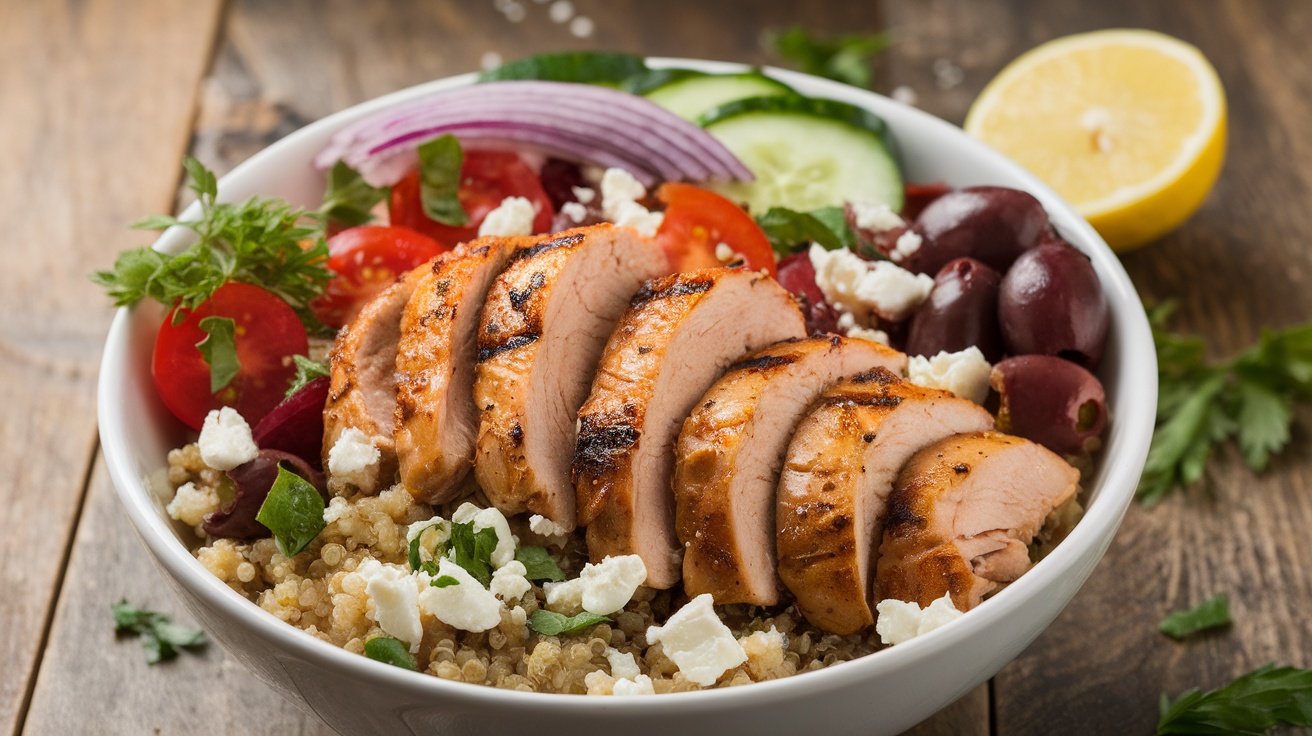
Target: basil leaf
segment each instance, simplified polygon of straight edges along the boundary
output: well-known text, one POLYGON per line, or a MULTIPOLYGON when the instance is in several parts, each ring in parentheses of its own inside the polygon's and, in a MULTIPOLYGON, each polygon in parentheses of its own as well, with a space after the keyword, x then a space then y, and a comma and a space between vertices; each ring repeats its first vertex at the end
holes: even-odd
POLYGON ((370 659, 417 672, 418 667, 415 658, 410 654, 408 645, 400 640, 392 637, 378 636, 367 641, 364 648, 365 655, 370 659))
POLYGON ((291 356, 296 367, 296 371, 291 386, 286 393, 284 398, 289 398, 301 390, 309 383, 319 378, 330 376, 330 367, 328 361, 315 361, 305 356, 299 354, 291 356))
POLYGON ((452 576, 446 575, 441 575, 431 581, 430 586, 438 588, 443 588, 461 584, 458 579, 452 576))
POLYGON ((1158 626, 1160 631, 1176 639, 1182 639, 1199 631, 1226 626, 1231 624, 1228 606, 1228 596, 1224 593, 1220 593, 1193 608, 1174 612, 1167 616, 1158 626))
POLYGON ((543 609, 538 609, 528 618, 527 623, 529 628, 541 634, 552 636, 579 632, 601 623, 610 621, 609 617, 586 612, 573 616, 568 617, 561 614, 543 609))
POLYGON ((454 554, 453 561, 467 571, 485 587, 489 586, 493 571, 491 556, 497 544, 498 539, 494 529, 488 528, 475 531, 473 521, 465 523, 452 524, 449 545, 454 554))
POLYGON ((203 631, 172 624, 169 618, 159 613, 133 606, 124 599, 112 606, 117 634, 140 635, 147 663, 152 665, 176 657, 178 648, 192 648, 202 646, 207 642, 203 631))
POLYGON ((235 344, 235 320, 231 318, 210 316, 199 320, 198 327, 208 335, 195 345, 206 364, 210 366, 211 380, 210 392, 216 394, 229 385, 239 372, 241 367, 235 344))
POLYGON ((523 564, 526 569, 525 577, 530 580, 546 580, 558 582, 565 580, 565 575, 550 554, 545 548, 537 546, 521 546, 516 550, 515 559, 523 564))
POLYGON ((769 239, 773 248, 781 257, 793 254, 797 246, 814 242, 829 251, 846 247, 851 248, 855 241, 854 236, 848 227, 841 207, 830 207, 804 212, 781 207, 772 207, 765 213, 757 217, 757 222, 769 239))
POLYGON ((447 134, 427 142, 418 147, 420 163, 420 193, 423 210, 430 219, 448 226, 463 226, 467 224, 468 217, 458 198, 463 160, 463 154, 458 140, 453 135, 447 134))
POLYGON ((1276 668, 1272 663, 1237 678, 1225 687, 1203 693, 1196 688, 1183 692, 1173 703, 1165 693, 1161 697, 1157 734, 1249 734, 1260 736, 1281 724, 1299 727, 1312 726, 1312 670, 1289 667, 1276 668))
POLYGON ((374 219, 371 211, 374 206, 388 197, 390 189, 374 187, 366 182, 360 174, 342 161, 338 161, 329 172, 324 197, 319 212, 329 220, 347 227, 352 227, 366 224, 374 219))
POLYGON ((306 548, 325 526, 323 515, 325 507, 322 497, 312 484, 299 476, 287 470, 279 464, 278 475, 256 516, 256 520, 272 532, 279 550, 284 556, 291 558, 306 548))

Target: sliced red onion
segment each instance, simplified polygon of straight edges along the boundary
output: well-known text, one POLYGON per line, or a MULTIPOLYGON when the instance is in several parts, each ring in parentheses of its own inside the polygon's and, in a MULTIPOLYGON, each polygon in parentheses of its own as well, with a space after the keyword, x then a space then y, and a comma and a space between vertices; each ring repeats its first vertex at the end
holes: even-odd
POLYGON ((627 170, 649 187, 657 181, 752 180, 752 174, 726 147, 704 130, 642 97, 594 85, 538 81, 507 81, 442 90, 379 112, 339 130, 315 159, 315 166, 326 170, 340 159, 356 170, 373 186, 390 186, 415 167, 417 146, 426 141, 450 132, 466 144, 485 145, 513 143, 559 157, 627 170))
POLYGON ((273 408, 253 429, 253 437, 259 449, 278 450, 295 455, 317 470, 322 470, 322 440, 324 432, 323 409, 328 397, 330 382, 328 377, 320 377, 309 382, 297 392, 273 408))

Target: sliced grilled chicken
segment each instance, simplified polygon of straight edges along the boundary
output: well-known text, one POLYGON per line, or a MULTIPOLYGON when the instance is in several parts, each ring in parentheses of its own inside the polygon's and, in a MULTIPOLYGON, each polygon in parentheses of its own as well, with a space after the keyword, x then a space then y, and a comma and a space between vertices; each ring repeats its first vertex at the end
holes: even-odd
POLYGON ((395 442, 402 484, 424 503, 442 504, 455 498, 468 488, 480 415, 472 399, 480 313, 490 287, 517 249, 530 246, 538 240, 530 237, 486 237, 464 244, 454 253, 435 260, 418 281, 403 314, 396 362, 397 386, 395 442))
POLYGON ((474 400, 481 412, 475 457, 475 476, 488 499, 505 514, 531 511, 571 530, 575 525, 575 498, 570 473, 578 409, 583 403, 607 338, 644 281, 669 271, 668 262, 661 248, 629 228, 603 224, 561 232, 515 252, 508 268, 493 282, 480 319, 474 400))
POLYGON ((682 424, 700 398, 725 368, 743 355, 780 341, 805 336, 804 318, 794 298, 771 278, 742 269, 710 269, 658 279, 643 287, 610 338, 587 401, 579 412, 580 427, 573 465, 579 504, 578 521, 588 526, 586 538, 590 557, 596 562, 613 555, 640 554, 647 568, 647 586, 664 590, 679 580, 679 548, 675 535, 670 483, 674 468, 674 446, 682 424))
POLYGON ((678 439, 673 487, 676 504, 676 533, 684 547, 683 585, 688 597, 710 592, 717 604, 738 603, 773 605, 779 601, 775 549, 775 506, 779 475, 793 430, 818 395, 841 378, 878 367, 901 373, 908 359, 903 353, 867 340, 817 336, 773 345, 736 361, 708 391, 684 423, 678 439))
POLYGON ((889 503, 889 515, 878 563, 876 589, 877 597, 913 601, 924 607, 949 592, 958 610, 970 610, 997 587, 1015 580, 1031 566, 1028 547, 1050 513, 1075 495, 1080 473, 1052 451, 1025 439, 992 431, 946 438, 918 452, 901 471, 889 503))
POLYGON ((370 300, 355 318, 339 332, 330 356, 330 389, 324 412, 323 460, 326 468, 329 453, 340 435, 348 428, 356 428, 365 434, 381 454, 377 465, 364 475, 358 490, 370 495, 391 484, 398 468, 394 440, 397 387, 395 371, 401 316, 420 278, 427 269, 423 266, 411 271, 370 300))
POLYGON ((799 425, 787 450, 785 467, 780 476, 776 512, 779 576, 796 598, 797 607, 813 624, 834 633, 849 634, 874 623, 871 600, 874 565, 881 544, 888 500, 899 471, 917 450, 957 433, 989 429, 994 423, 991 415, 976 404, 943 391, 918 387, 880 368, 845 379, 823 394, 799 425))

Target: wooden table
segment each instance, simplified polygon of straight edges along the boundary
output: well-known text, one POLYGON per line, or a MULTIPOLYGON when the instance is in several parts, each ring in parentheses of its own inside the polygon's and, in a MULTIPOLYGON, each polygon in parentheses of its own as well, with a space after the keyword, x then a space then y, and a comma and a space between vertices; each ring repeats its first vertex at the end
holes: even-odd
MULTIPOLYGON (((100 347, 113 311, 84 276, 148 237, 124 227, 138 217, 173 207, 186 150, 222 171, 308 121, 377 95, 437 77, 476 69, 488 50, 509 58, 545 50, 588 48, 766 63, 774 61, 758 41, 763 29, 800 23, 826 32, 868 32, 888 27, 896 42, 879 66, 878 90, 907 85, 924 109, 958 123, 982 85, 1020 51, 1062 34, 1123 25, 1156 28, 1197 43, 1216 65, 1230 94, 1230 156, 1219 185, 1201 212, 1176 234, 1123 260, 1144 298, 1180 300, 1180 327, 1201 332, 1219 356, 1248 345, 1262 329, 1312 318, 1312 52, 1312 6, 1304 2, 974 0, 811 2, 574 0, 574 9, 594 22, 593 35, 580 39, 548 18, 548 5, 519 0, 527 19, 512 23, 493 2, 345 2, 223 0, 0 0, 0 207, 5 265, 0 271, 0 465, 7 477, 0 517, 0 732, 18 734, 113 733, 329 733, 324 725, 263 688, 217 646, 164 666, 147 667, 134 641, 115 641, 108 607, 122 597, 174 614, 183 612, 121 513, 97 450, 93 405, 100 347)), ((921 726, 920 734, 1151 733, 1160 692, 1215 686, 1268 661, 1312 666, 1312 467, 1305 410, 1289 449, 1262 478, 1250 475, 1232 450, 1221 451, 1207 491, 1179 495, 1150 511, 1134 506, 1102 565, 1056 623, 989 683, 921 726), (1230 593, 1235 623, 1231 630, 1178 644, 1154 631, 1162 614, 1222 591, 1230 593)))

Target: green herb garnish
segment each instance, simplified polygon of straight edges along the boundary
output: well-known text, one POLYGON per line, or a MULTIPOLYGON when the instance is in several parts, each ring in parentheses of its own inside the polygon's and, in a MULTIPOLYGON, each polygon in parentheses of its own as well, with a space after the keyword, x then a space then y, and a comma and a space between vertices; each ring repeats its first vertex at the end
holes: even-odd
POLYGON ((568 617, 561 614, 543 609, 538 609, 526 619, 528 627, 538 633, 551 636, 576 633, 587 629, 598 624, 610 621, 608 617, 586 612, 573 616, 568 617))
POLYGON ((490 584, 493 572, 491 556, 497 545, 498 539, 495 529, 487 528, 475 531, 473 521, 465 523, 453 523, 448 544, 453 553, 452 560, 486 587, 490 584))
POLYGON ((368 658, 405 669, 416 671, 418 668, 416 659, 410 654, 408 645, 403 641, 391 637, 379 636, 368 640, 365 644, 364 653, 368 658))
POLYGON ((124 599, 112 606, 116 629, 118 634, 134 634, 141 637, 147 663, 152 665, 176 657, 179 648, 193 648, 202 646, 206 643, 205 632, 172 624, 168 617, 157 612, 134 607, 124 599))
POLYGON ((333 274, 325 266, 328 255, 320 222, 281 199, 253 197, 240 204, 216 202, 217 186, 214 174, 195 159, 187 156, 183 161, 203 212, 198 220, 185 221, 169 216, 148 217, 133 226, 142 229, 158 230, 173 226, 187 227, 199 235, 199 241, 179 254, 169 255, 143 247, 121 253, 112 270, 95 272, 91 280, 106 288, 118 307, 131 305, 149 297, 169 307, 182 307, 173 315, 176 324, 228 281, 242 281, 265 288, 287 301, 313 334, 324 330, 309 308, 309 302, 320 295, 333 274))
POLYGON ((799 245, 815 242, 827 250, 835 250, 841 248, 854 248, 855 237, 846 223, 842 207, 829 207, 803 212, 781 207, 773 207, 755 219, 768 237, 775 252, 783 257, 794 253, 799 245))
POLYGON ((1153 506, 1177 487, 1188 487, 1202 479, 1212 447, 1233 437, 1249 467, 1257 473, 1265 470, 1272 455, 1279 454, 1289 441, 1294 401, 1312 399, 1312 323, 1279 330, 1265 330, 1257 344, 1228 361, 1212 365, 1205 359, 1202 339, 1169 333, 1164 326, 1174 307, 1168 303, 1149 310, 1158 357, 1159 387, 1156 427, 1137 495, 1143 504, 1153 506))
POLYGON ((1183 692, 1173 703, 1164 692, 1161 697, 1161 713, 1156 733, 1160 736, 1166 734, 1240 734, 1260 736, 1279 725, 1302 727, 1312 726, 1312 670, 1289 667, 1276 668, 1274 664, 1269 664, 1235 680, 1224 687, 1204 693, 1196 688, 1183 692))
POLYGON ((525 577, 530 580, 546 580, 558 582, 565 580, 565 575, 548 551, 544 547, 534 546, 521 546, 516 550, 515 559, 523 564, 526 569, 525 577))
POLYGON ((463 160, 463 153, 459 142, 454 135, 446 134, 420 145, 418 151, 420 162, 420 193, 423 210, 428 217, 442 224, 450 226, 465 226, 468 221, 468 216, 458 198, 463 160))
POLYGON ((297 354, 292 356, 296 369, 292 383, 284 397, 289 398, 301 390, 309 383, 319 378, 330 376, 330 367, 328 361, 316 361, 302 355, 297 354))
POLYGON ((801 27, 795 26, 782 31, 767 33, 766 40, 768 47, 781 57, 795 64, 801 71, 863 88, 869 88, 872 82, 871 67, 872 59, 887 48, 890 42, 888 35, 884 33, 842 35, 830 38, 824 38, 801 27))
POLYGON ((279 465, 277 477, 256 516, 256 521, 268 528, 272 533, 280 553, 289 558, 293 557, 308 546, 325 526, 323 517, 325 506, 322 498, 314 486, 304 479, 279 465))
POLYGON ((390 189, 374 187, 367 183, 362 176, 343 161, 338 161, 329 172, 323 202, 319 211, 327 219, 346 227, 352 227, 366 224, 373 220, 372 207, 389 197, 390 189))
POLYGON ((455 577, 448 575, 442 575, 432 580, 430 584, 431 587, 442 588, 459 585, 460 581, 455 577))
POLYGON ((1220 593, 1193 608, 1174 612, 1167 616, 1158 626, 1160 631, 1176 639, 1181 639, 1204 630, 1226 626, 1231 623, 1228 605, 1228 596, 1224 593, 1220 593))
POLYGON ((206 364, 210 366, 211 384, 211 393, 217 394, 230 383, 240 371, 240 363, 235 344, 236 330, 234 318, 210 316, 200 320, 197 325, 207 336, 195 345, 206 364))

